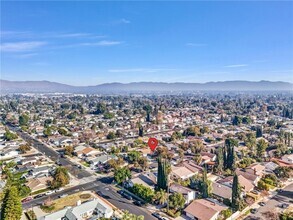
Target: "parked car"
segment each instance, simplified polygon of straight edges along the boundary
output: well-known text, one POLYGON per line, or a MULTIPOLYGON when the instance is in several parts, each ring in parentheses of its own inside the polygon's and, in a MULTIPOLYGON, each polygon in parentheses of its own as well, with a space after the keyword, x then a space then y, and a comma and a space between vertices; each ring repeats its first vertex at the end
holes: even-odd
POLYGON ((123 195, 124 194, 124 190, 121 190, 117 191, 118 194, 123 195))
POLYGON ((265 203, 263 202, 259 202, 260 207, 261 206, 265 206, 265 203))
POLYGON ((138 206, 142 206, 146 204, 140 201, 136 200, 132 203, 138 206))
POLYGON ((161 217, 159 213, 155 212, 156 213, 152 213, 152 216, 156 217, 157 219, 161 219, 161 217))
POLYGON ((22 200, 20 201, 23 203, 31 201, 33 198, 32 197, 28 197, 22 200))
POLYGON ((50 195, 54 193, 53 191, 48 191, 44 194, 49 195, 50 195))
POLYGON ((63 190, 65 188, 59 188, 55 190, 55 192, 59 192, 63 190))
POLYGON ((283 191, 283 189, 277 189, 278 194, 279 193, 282 193, 283 191))
POLYGON ((34 199, 40 198, 46 195, 47 194, 42 193, 44 194, 39 194, 35 196, 34 195, 34 199))
POLYGON ((127 193, 123 193, 123 197, 129 200, 132 200, 132 196, 128 195, 127 193))
POLYGON ((252 193, 258 195, 260 193, 256 190, 251 191, 252 193))
POLYGON ((58 198, 63 198, 69 195, 67 194, 63 194, 58 196, 60 197, 58 198))
POLYGON ((100 191, 96 191, 96 195, 97 194, 102 197, 105 195, 100 191))
POLYGON ((289 204, 285 203, 283 203, 279 205, 279 207, 285 209, 289 207, 289 204))
POLYGON ((256 214, 257 213, 257 209, 254 208, 250 210, 252 214, 256 214))

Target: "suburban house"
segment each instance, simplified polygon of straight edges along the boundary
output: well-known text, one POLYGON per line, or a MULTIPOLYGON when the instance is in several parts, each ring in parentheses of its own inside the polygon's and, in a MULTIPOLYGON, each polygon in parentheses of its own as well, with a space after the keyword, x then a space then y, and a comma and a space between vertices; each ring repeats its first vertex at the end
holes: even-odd
POLYGON ((282 157, 282 161, 285 163, 287 163, 293 165, 293 154, 289 154, 291 155, 285 155, 282 157))
POLYGON ((90 166, 95 166, 101 164, 106 164, 109 160, 113 159, 117 159, 117 157, 113 155, 112 155, 105 154, 101 155, 97 157, 93 158, 87 161, 92 165, 90 166))
POLYGON ((176 193, 174 192, 181 193, 183 195, 186 201, 186 204, 188 204, 196 198, 196 192, 193 190, 192 190, 189 188, 182 186, 179 184, 178 184, 175 183, 171 184, 169 188, 170 192, 176 193))
POLYGON ((214 182, 212 182, 212 194, 218 198, 223 199, 221 200, 225 199, 229 199, 230 200, 232 196, 232 189, 231 187, 220 183, 214 182))
POLYGON ((279 165, 273 162, 268 162, 264 164, 265 168, 265 172, 268 173, 273 173, 274 170, 278 167, 279 167, 279 165))
POLYGON ((38 220, 63 220, 67 219, 74 220, 82 220, 91 218, 93 219, 106 218, 110 218, 113 214, 113 209, 107 203, 102 200, 98 198, 94 199, 81 204, 80 205, 80 201, 77 206, 73 207, 67 207, 59 211, 38 218, 38 220))
POLYGON ((18 150, 18 146, 14 146, 6 145, 8 146, 1 145, 0 152, 1 150, 0 155, 0 160, 3 160, 15 157, 21 153, 18 150))
POLYGON ((220 212, 223 210, 227 209, 229 208, 216 202, 212 200, 208 199, 197 199, 199 200, 195 200, 189 205, 184 209, 185 215, 189 218, 187 219, 207 220, 216 220, 219 216, 220 212))
POLYGON ((177 179, 186 180, 195 175, 196 173, 192 171, 184 166, 172 166, 171 171, 171 176, 173 179, 177 179))
POLYGON ((30 179, 28 181, 26 184, 26 186, 30 188, 32 192, 33 192, 44 189, 48 188, 49 184, 53 179, 52 177, 48 177, 44 176, 45 177, 42 177, 30 179))
POLYGON ((54 169, 53 168, 52 166, 43 166, 41 167, 37 167, 33 168, 30 170, 29 170, 28 174, 35 177, 37 176, 41 177, 39 176, 49 176, 50 172, 54 169))
POLYGON ((262 165, 258 163, 254 164, 253 164, 248 167, 245 169, 246 171, 247 172, 261 177, 263 174, 265 170, 265 166, 262 165))
POLYGON ((197 164, 190 160, 188 161, 184 161, 182 164, 183 166, 190 170, 195 174, 198 174, 202 172, 203 170, 203 168, 202 167, 197 165, 197 164))
POLYGON ((21 165, 34 164, 38 161, 37 157, 27 157, 23 159, 18 163, 21 165))
MULTIPOLYGON (((251 181, 247 179, 243 176, 242 175, 238 175, 238 179, 239 183, 245 193, 249 192, 253 190, 255 186, 251 181)), ((218 180, 217 183, 222 184, 229 187, 232 187, 233 181, 233 176, 229 176, 223 179, 218 180)))
POLYGON ((133 187, 135 183, 136 184, 141 184, 147 187, 153 188, 154 189, 157 182, 157 178, 153 173, 149 172, 144 172, 146 173, 141 174, 136 177, 133 178, 129 180, 127 184, 129 187, 133 187))

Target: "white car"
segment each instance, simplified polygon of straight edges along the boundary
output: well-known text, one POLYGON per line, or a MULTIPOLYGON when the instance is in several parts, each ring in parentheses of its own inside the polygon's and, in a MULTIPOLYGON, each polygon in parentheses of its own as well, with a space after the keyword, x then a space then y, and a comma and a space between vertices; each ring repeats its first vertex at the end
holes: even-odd
POLYGON ((59 188, 55 190, 55 192, 59 192, 63 190, 65 188, 59 188))
POLYGON ((48 191, 44 194, 49 195, 50 195, 54 193, 54 191, 48 191))

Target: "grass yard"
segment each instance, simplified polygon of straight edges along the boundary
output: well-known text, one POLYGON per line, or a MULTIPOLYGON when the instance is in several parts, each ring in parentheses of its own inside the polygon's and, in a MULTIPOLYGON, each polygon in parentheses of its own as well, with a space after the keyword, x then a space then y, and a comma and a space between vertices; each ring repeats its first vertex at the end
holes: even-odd
POLYGON ((54 212, 62 209, 66 207, 67 206, 76 206, 78 200, 81 200, 81 202, 87 201, 88 200, 95 197, 89 193, 84 193, 81 192, 67 196, 63 198, 61 198, 54 200, 54 209, 50 212, 54 212), (90 196, 85 196, 85 194, 89 195, 90 196))

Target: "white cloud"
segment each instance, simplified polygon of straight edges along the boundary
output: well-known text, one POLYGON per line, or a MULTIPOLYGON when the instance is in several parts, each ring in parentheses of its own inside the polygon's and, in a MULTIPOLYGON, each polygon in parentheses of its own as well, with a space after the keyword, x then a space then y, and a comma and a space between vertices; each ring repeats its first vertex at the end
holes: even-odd
POLYGON ((124 42, 118 41, 112 41, 102 40, 104 41, 95 42, 87 43, 83 43, 76 45, 79 46, 112 46, 121 44, 124 42))
POLYGON ((23 54, 19 54, 12 56, 15 58, 25 59, 28 58, 33 57, 39 54, 37 53, 27 53, 23 54))
POLYGON ((131 23, 130 20, 128 20, 124 18, 117 20, 110 23, 110 24, 114 25, 123 24, 130 24, 131 23))
POLYGON ((108 72, 116 73, 133 72, 140 72, 151 73, 165 71, 173 71, 178 69, 174 69, 160 68, 130 68, 128 69, 109 69, 108 72))
POLYGON ((233 65, 229 65, 223 67, 232 68, 245 67, 249 65, 247 64, 235 64, 233 65))
POLYGON ((122 18, 121 20, 120 18, 120 23, 127 24, 132 23, 130 21, 124 18, 122 18))
POLYGON ((25 42, 20 42, 6 43, 2 43, 0 49, 4 52, 20 52, 31 51, 39 48, 47 44, 47 42, 41 41, 29 41, 25 42))
POLYGON ((200 47, 207 46, 207 44, 199 43, 186 43, 186 46, 195 47, 200 47))

